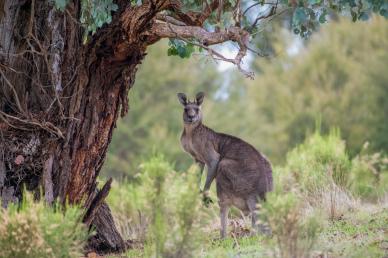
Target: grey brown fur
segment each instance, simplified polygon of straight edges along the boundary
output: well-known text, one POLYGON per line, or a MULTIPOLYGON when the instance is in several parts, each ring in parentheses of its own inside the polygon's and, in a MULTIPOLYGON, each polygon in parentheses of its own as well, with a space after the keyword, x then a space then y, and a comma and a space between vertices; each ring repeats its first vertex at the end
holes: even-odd
POLYGON ((268 160, 250 144, 234 136, 216 132, 202 124, 202 117, 201 106, 204 97, 204 93, 198 93, 194 102, 188 101, 185 94, 178 92, 178 99, 185 108, 183 113, 184 129, 181 138, 181 143, 184 150, 190 154, 201 167, 201 174, 205 165, 207 168, 207 175, 203 192, 206 197, 212 181, 216 179, 217 196, 219 200, 221 223, 221 237, 224 238, 227 234, 227 220, 229 207, 233 205, 238 208, 245 214, 252 214, 252 226, 256 228, 256 211, 258 201, 265 200, 266 193, 272 190, 273 186, 272 171, 271 166, 268 160))

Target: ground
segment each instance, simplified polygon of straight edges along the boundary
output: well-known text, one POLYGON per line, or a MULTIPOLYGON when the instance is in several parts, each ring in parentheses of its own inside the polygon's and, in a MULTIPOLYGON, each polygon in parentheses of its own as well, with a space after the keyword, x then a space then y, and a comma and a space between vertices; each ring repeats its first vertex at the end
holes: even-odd
MULTIPOLYGON (((334 221, 326 221, 327 224, 319 235, 314 249, 312 252, 313 257, 388 257, 388 202, 376 204, 366 204, 357 211, 344 214, 341 218, 334 221)), ((245 230, 243 225, 248 224, 242 219, 235 219, 230 221, 229 227, 232 231, 227 239, 220 240, 218 229, 214 227, 209 235, 205 244, 196 257, 210 258, 233 257, 247 258, 254 257, 275 257, 274 253, 276 249, 276 239, 261 235, 251 236, 242 234, 245 230)), ((140 248, 131 250, 127 253, 127 257, 143 257, 143 250, 140 248)))

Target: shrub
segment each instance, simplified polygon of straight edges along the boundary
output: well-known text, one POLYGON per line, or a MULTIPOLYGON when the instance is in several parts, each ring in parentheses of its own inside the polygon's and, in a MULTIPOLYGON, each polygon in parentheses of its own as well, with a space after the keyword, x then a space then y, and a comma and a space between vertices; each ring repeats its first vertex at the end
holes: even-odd
POLYGON ((346 212, 356 208, 358 204, 348 189, 351 169, 352 165, 345 148, 345 143, 340 139, 338 131, 332 130, 330 134, 326 136, 322 135, 317 131, 306 139, 304 143, 298 146, 289 152, 287 158, 287 162, 285 166, 274 170, 275 191, 278 194, 293 192, 303 199, 305 212, 314 211, 318 211, 331 220, 339 218, 346 212))
POLYGON ((278 247, 275 251, 275 256, 279 255, 284 258, 293 257, 309 257, 320 229, 320 225, 319 216, 315 215, 305 216, 303 209, 302 201, 301 197, 296 194, 291 192, 280 194, 273 192, 268 195, 267 201, 263 206, 263 213, 264 219, 270 226, 278 247))
POLYGON ((125 239, 136 239, 139 243, 143 243, 146 239, 147 230, 149 222, 145 212, 146 204, 147 206, 146 196, 148 189, 147 187, 137 183, 125 181, 120 183, 115 182, 107 198, 107 200, 112 211, 118 229, 125 239))
POLYGON ((384 157, 381 153, 375 153, 371 154, 367 153, 368 143, 365 143, 362 152, 358 155, 352 160, 352 165, 350 183, 350 188, 352 192, 357 196, 365 198, 373 198, 380 197, 388 191, 388 158, 384 157))
POLYGON ((343 187, 347 186, 351 164, 351 163, 347 154, 345 151, 345 143, 340 139, 338 131, 333 131, 327 136, 323 136, 316 132, 308 138, 307 138, 305 142, 294 149, 287 155, 287 164, 286 168, 293 174, 295 179, 299 186, 301 191, 314 195, 329 186, 333 181, 337 185, 343 187))
POLYGON ((74 207, 67 207, 64 211, 57 207, 49 207, 41 202, 36 203, 28 198, 19 206, 15 204, 11 204, 7 209, 0 209, 0 257, 11 257, 15 258, 22 257, 40 258, 49 257, 78 257, 82 255, 82 250, 88 236, 87 229, 80 221, 81 209, 74 207))
POLYGON ((171 165, 161 156, 155 156, 142 165, 142 173, 141 178, 143 183, 148 189, 146 198, 149 204, 146 210, 150 217, 149 239, 152 244, 152 253, 157 257, 192 257, 198 245, 201 234, 199 227, 202 219, 201 204, 201 200, 197 183, 197 175, 198 171, 193 167, 189 169, 187 173, 179 174, 173 170, 171 165))
POLYGON ((165 160, 162 155, 156 155, 139 166, 140 172, 136 177, 136 182, 129 182, 123 183, 112 189, 111 193, 108 199, 113 211, 114 216, 125 236, 128 234, 135 240, 144 244, 144 256, 149 257, 192 257, 200 242, 200 239, 204 234, 200 228, 206 228, 200 224, 208 222, 208 216, 201 203, 201 196, 199 192, 198 181, 198 169, 194 166, 184 173, 180 173, 175 171, 170 163, 165 160))

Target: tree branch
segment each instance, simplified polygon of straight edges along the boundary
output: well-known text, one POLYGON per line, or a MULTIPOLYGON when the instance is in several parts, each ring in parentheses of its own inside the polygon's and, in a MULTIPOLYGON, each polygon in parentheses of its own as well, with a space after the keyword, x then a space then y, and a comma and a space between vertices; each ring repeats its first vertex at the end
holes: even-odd
POLYGON ((176 38, 184 40, 194 40, 189 43, 202 47, 208 51, 210 55, 215 56, 224 61, 235 64, 241 72, 249 78, 253 78, 253 73, 246 71, 241 67, 242 59, 246 55, 249 38, 248 32, 238 27, 232 26, 227 29, 220 31, 210 32, 201 27, 195 26, 182 26, 166 23, 155 22, 151 28, 150 33, 160 38, 176 38), (239 46, 239 50, 234 59, 227 58, 209 47, 210 46, 226 42, 228 41, 236 42, 239 46))
POLYGON ((250 27, 253 28, 257 25, 258 21, 260 21, 260 20, 268 18, 276 14, 277 7, 278 5, 278 1, 272 6, 271 6, 270 10, 266 15, 262 15, 258 16, 250 27))
POLYGON ((165 14, 157 14, 156 16, 157 20, 158 20, 172 24, 179 26, 187 26, 187 24, 183 22, 165 14))
POLYGON ((173 12, 173 15, 176 19, 181 21, 190 26, 200 26, 200 28, 212 13, 215 10, 219 7, 220 1, 221 0, 213 0, 210 5, 206 2, 206 3, 202 12, 197 12, 189 11, 185 14, 182 10, 182 4, 180 1, 176 1, 176 4, 173 5, 168 9, 173 12))

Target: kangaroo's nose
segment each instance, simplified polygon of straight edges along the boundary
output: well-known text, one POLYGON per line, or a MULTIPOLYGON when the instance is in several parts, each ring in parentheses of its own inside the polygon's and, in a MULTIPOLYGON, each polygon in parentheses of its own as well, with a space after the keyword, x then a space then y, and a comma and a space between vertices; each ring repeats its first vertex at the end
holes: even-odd
POLYGON ((195 116, 195 112, 191 112, 189 111, 187 115, 188 115, 189 118, 194 118, 195 116))

